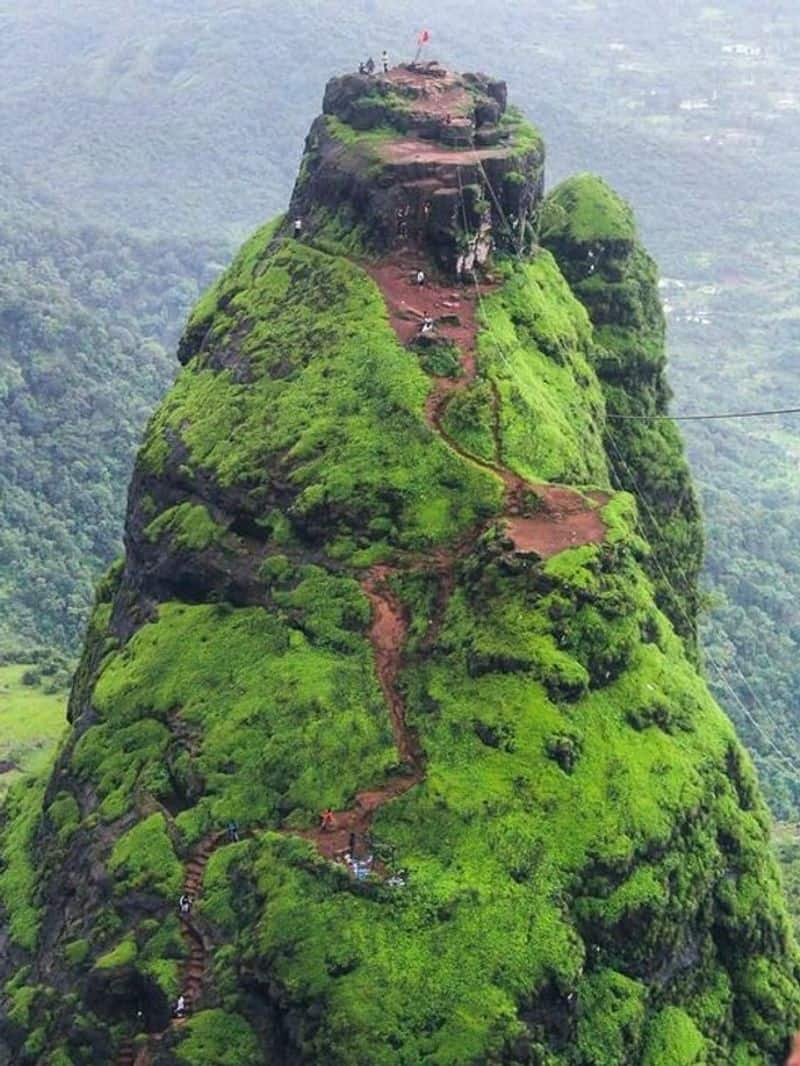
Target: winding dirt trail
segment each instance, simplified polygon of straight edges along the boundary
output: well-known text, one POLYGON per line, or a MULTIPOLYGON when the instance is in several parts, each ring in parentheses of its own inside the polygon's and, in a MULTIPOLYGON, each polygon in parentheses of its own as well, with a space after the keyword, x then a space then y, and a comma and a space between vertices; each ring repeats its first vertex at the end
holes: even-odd
MULTIPOLYGON (((188 957, 182 972, 181 991, 185 998, 187 1013, 193 1013, 202 995, 207 966, 207 952, 202 934, 197 927, 190 911, 188 915, 179 914, 183 938, 189 950, 188 957)), ((201 895, 206 867, 211 856, 226 838, 225 833, 214 833, 203 839, 194 851, 185 866, 183 893, 191 898, 194 906, 201 895)), ((179 1024, 181 1019, 173 1019, 173 1025, 179 1024)))
MULTIPOLYGON (((443 425, 448 405, 457 392, 470 388, 478 379, 478 302, 496 288, 491 282, 463 289, 427 280, 424 286, 416 284, 416 272, 429 266, 421 257, 406 250, 367 268, 384 295, 392 324, 401 343, 407 346, 418 334, 424 316, 435 319, 437 336, 456 345, 460 354, 461 376, 436 379, 425 408, 427 424, 462 458, 495 474, 505 485, 505 529, 517 552, 548 558, 568 548, 603 541, 606 531, 598 510, 610 498, 600 491, 585 495, 567 486, 528 482, 502 465, 498 416, 494 423, 495 459, 491 461, 471 453, 449 434, 443 425)), ((352 808, 334 813, 331 829, 316 828, 297 834, 313 842, 319 853, 329 860, 341 861, 353 837, 367 839, 378 809, 411 790, 425 778, 425 757, 419 739, 407 721, 406 708, 398 683, 409 626, 408 616, 390 584, 394 574, 423 569, 438 576, 438 590, 427 632, 419 648, 423 653, 434 646, 454 585, 457 560, 471 549, 477 529, 454 548, 439 550, 401 566, 383 564, 372 567, 360 584, 373 609, 369 638, 374 651, 376 673, 387 705, 394 741, 403 770, 378 787, 357 794, 352 808)), ((205 940, 190 915, 179 916, 189 954, 180 979, 188 1016, 194 1012, 202 998, 208 963, 205 940)), ((214 851, 228 838, 225 833, 214 833, 202 840, 186 862, 183 890, 196 903, 201 894, 207 864, 214 851)), ((115 1061, 118 1066, 150 1066, 152 1044, 186 1020, 174 1018, 163 1032, 151 1035, 138 1052, 132 1039, 121 1044, 115 1061)), ((500 401, 493 385, 497 413, 500 401)))
MULTIPOLYGON (((567 486, 530 482, 502 465, 500 434, 496 415, 493 429, 495 460, 491 461, 469 452, 443 426, 447 408, 454 395, 471 387, 478 378, 477 336, 479 328, 477 315, 479 300, 497 289, 494 284, 477 283, 463 290, 428 279, 423 287, 416 284, 416 273, 428 266, 421 256, 403 250, 367 270, 384 295, 391 323, 401 343, 407 345, 418 335, 422 318, 427 315, 435 320, 437 337, 455 344, 460 352, 461 376, 456 378, 437 378, 426 405, 426 418, 430 427, 458 454, 467 461, 490 471, 502 480, 506 490, 506 530, 517 551, 548 558, 568 548, 603 541, 606 531, 598 510, 610 498, 604 493, 583 494, 567 486)), ((499 408, 499 400, 494 389, 496 413, 499 408)))
POLYGON ((397 684, 408 627, 408 620, 402 606, 391 589, 390 580, 397 569, 384 564, 372 568, 360 584, 372 607, 373 618, 369 636, 374 650, 377 676, 388 707, 395 745, 406 771, 390 778, 383 786, 358 793, 352 808, 334 813, 333 826, 329 829, 318 828, 299 834, 313 842, 322 856, 331 859, 341 858, 349 849, 351 834, 358 838, 368 837, 376 811, 382 806, 407 792, 424 778, 424 757, 417 736, 407 723, 405 705, 397 684))
MULTIPOLYGON (((496 460, 490 461, 468 452, 448 433, 443 424, 448 404, 457 393, 472 386, 478 378, 478 302, 497 287, 490 282, 463 289, 428 279, 420 286, 416 273, 430 266, 421 256, 407 249, 366 268, 383 293, 393 327, 402 345, 408 345, 419 333, 424 317, 434 318, 437 336, 454 344, 460 353, 461 376, 437 378, 426 405, 427 424, 461 457, 488 470, 501 479, 505 487, 505 520, 507 533, 516 551, 547 558, 573 546, 603 541, 606 529, 597 511, 609 498, 600 492, 586 495, 566 486, 530 483, 502 465, 498 423, 494 425, 496 460)), ((360 584, 372 607, 373 619, 369 636, 375 655, 376 672, 388 707, 396 749, 407 772, 390 779, 382 786, 358 794, 352 808, 334 813, 330 829, 316 828, 303 833, 327 859, 340 859, 348 851, 352 837, 367 837, 377 811, 424 780, 425 759, 417 736, 407 723, 405 703, 397 685, 408 631, 408 618, 391 588, 391 578, 402 568, 383 564, 372 568, 360 584)), ((454 569, 457 560, 472 544, 472 536, 456 550, 442 550, 421 561, 404 565, 403 570, 427 569, 438 574, 439 588, 432 618, 421 649, 432 648, 455 583, 454 569)), ((496 411, 500 402, 494 389, 496 411)))

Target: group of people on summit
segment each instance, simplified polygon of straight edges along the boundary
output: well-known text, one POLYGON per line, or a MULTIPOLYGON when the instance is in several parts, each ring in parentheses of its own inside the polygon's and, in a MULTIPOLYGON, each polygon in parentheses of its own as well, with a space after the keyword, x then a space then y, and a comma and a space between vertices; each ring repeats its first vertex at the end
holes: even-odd
MULTIPOLYGON (((376 65, 371 55, 365 62, 363 60, 359 65, 359 74, 371 76, 375 73, 376 65)), ((384 49, 381 56, 381 62, 384 73, 388 73, 390 67, 388 51, 384 49)))

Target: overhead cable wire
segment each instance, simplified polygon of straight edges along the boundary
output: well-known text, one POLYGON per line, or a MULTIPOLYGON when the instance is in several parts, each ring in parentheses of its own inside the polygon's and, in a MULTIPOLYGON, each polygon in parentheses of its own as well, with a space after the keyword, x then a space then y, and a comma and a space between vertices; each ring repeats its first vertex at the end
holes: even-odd
POLYGON ((607 420, 620 421, 643 421, 648 422, 671 421, 700 421, 745 419, 793 414, 800 414, 800 407, 793 407, 789 408, 717 413, 686 415, 677 414, 637 415, 631 415, 606 413, 607 420))

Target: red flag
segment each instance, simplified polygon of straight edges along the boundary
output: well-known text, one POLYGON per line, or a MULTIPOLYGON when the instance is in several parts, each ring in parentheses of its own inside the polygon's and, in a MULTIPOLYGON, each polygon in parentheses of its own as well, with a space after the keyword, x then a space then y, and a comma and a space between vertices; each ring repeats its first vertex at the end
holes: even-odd
POLYGON ((422 30, 419 35, 418 42, 421 47, 426 44, 430 42, 430 32, 427 30, 422 30))

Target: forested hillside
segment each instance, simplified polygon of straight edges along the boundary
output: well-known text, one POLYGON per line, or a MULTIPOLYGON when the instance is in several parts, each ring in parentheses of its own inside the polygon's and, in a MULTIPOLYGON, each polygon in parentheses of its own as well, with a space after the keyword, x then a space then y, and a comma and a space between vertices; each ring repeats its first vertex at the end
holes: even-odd
POLYGON ((121 230, 106 231, 87 224, 70 226, 67 212, 56 204, 26 193, 6 172, 0 172, 0 503, 0 653, 29 655, 39 644, 75 652, 97 574, 120 549, 124 487, 146 417, 173 375, 172 346, 188 305, 219 267, 220 244, 175 239, 143 240, 121 230))
MULTIPOLYGON (((145 0, 122 11, 96 0, 74 0, 67 9, 53 0, 0 1, 0 67, 8 73, 0 85, 0 155, 33 187, 53 193, 66 205, 59 226, 77 214, 110 231, 133 226, 173 245, 182 233, 210 237, 240 235, 284 205, 309 112, 315 108, 324 71, 354 69, 360 59, 388 47, 393 59, 411 54, 416 29, 429 24, 436 53, 472 68, 490 67, 500 54, 516 98, 532 110, 551 145, 551 181, 580 168, 601 172, 635 205, 645 238, 666 275, 673 409, 695 412, 781 405, 796 391, 800 227, 794 205, 800 123, 798 19, 794 6, 780 1, 764 7, 740 0, 714 7, 683 1, 657 9, 635 0, 572 4, 558 0, 535 10, 494 0, 441 0, 434 10, 422 0, 399 6, 387 0, 288 2, 279 9, 250 0, 223 7, 211 0, 145 0)), ((703 626, 712 683, 754 752, 776 811, 797 811, 797 773, 771 745, 791 752, 800 742, 794 695, 800 690, 800 657, 795 519, 797 420, 687 427, 687 438, 708 525, 706 586, 714 611, 703 626)), ((75 550, 59 548, 88 586, 86 530, 59 509, 52 519, 77 537, 75 550)), ((130 400, 144 412, 158 393, 131 382, 130 400)), ((119 303, 81 299, 81 307, 116 314, 119 303)), ((31 512, 26 502, 9 535, 23 537, 31 512)), ((141 332, 169 345, 174 327, 158 334, 147 324, 141 332)), ((192 284, 203 256, 177 273, 192 284)), ((110 525, 97 559, 116 548, 110 525)), ((144 251, 156 279, 162 267, 144 251)), ((121 485, 115 481, 114 507, 121 506, 121 485)), ((682 560, 662 559, 669 570, 682 560)))

